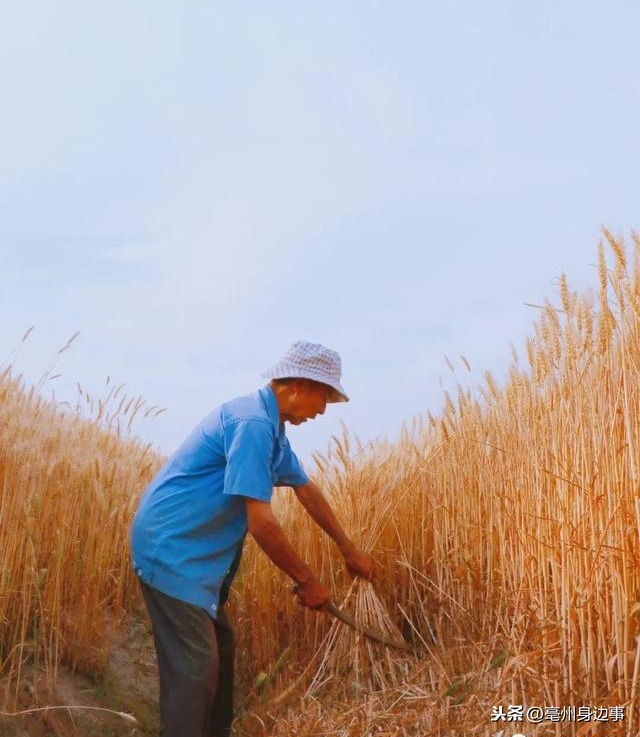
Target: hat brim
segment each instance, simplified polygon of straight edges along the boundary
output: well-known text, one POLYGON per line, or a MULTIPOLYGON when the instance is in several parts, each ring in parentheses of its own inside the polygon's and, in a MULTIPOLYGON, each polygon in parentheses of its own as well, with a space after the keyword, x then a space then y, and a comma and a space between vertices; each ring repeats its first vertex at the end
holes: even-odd
POLYGON ((307 378, 330 387, 332 391, 327 401, 329 403, 349 402, 350 400, 344 389, 338 381, 328 379, 326 375, 321 375, 308 371, 304 371, 298 368, 289 367, 277 364, 261 374, 262 378, 276 379, 283 378, 307 378))

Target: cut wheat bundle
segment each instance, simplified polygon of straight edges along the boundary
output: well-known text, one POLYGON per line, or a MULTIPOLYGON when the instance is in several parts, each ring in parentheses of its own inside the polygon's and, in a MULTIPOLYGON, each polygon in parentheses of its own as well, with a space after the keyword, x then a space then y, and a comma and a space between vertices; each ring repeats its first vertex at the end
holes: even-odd
MULTIPOLYGON (((333 686, 345 693, 381 690, 403 683, 409 674, 412 660, 411 654, 392 651, 384 644, 375 642, 336 618, 322 644, 320 664, 311 680, 305 695, 313 695, 326 683, 332 682, 333 686)), ((352 583, 339 609, 354 612, 354 618, 360 627, 368 627, 375 630, 388 639, 403 642, 402 635, 390 616, 384 603, 377 594, 372 584, 362 579, 356 579, 352 583)))

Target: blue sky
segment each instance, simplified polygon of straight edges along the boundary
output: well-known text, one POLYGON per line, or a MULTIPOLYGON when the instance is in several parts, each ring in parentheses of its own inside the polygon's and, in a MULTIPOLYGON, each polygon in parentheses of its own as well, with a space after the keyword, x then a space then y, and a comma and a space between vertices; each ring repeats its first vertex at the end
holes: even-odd
POLYGON ((0 310, 0 362, 8 358, 28 382, 37 382, 60 347, 77 331, 81 333, 55 366, 61 377, 45 383, 43 394, 74 403, 77 381, 95 397, 106 395, 106 376, 168 411, 135 427, 142 438, 169 454, 197 422, 220 402, 264 384, 259 374, 299 338, 324 343, 340 352, 350 403, 330 406, 324 416, 287 432, 303 460, 327 444, 342 422, 363 441, 382 436, 394 439, 404 419, 442 407, 442 389, 456 387, 443 356, 455 362, 461 383, 477 387, 487 368, 503 381, 511 359, 511 343, 520 350, 537 311, 522 304, 556 297, 558 276, 564 271, 575 289, 593 284, 600 225, 623 235, 640 228, 640 53, 637 41, 640 6, 630 2, 457 2, 147 2, 27 2, 7 7, 0 32, 0 310), (22 335, 31 324, 35 329, 16 354, 22 335), (471 375, 460 364, 460 353, 471 362, 471 375))

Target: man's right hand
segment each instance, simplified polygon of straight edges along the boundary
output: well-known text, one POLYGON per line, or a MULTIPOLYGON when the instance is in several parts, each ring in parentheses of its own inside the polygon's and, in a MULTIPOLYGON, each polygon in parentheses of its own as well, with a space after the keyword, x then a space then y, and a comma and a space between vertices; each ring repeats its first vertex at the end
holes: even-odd
POLYGON ((299 603, 313 610, 325 610, 331 599, 331 592, 318 578, 312 578, 305 582, 294 586, 293 591, 297 594, 299 603))
POLYGON ((301 604, 312 609, 324 609, 331 599, 331 593, 313 574, 310 568, 299 556, 291 545, 273 514, 270 503, 248 497, 244 497, 246 505, 248 529, 258 544, 267 554, 274 563, 280 568, 294 581, 300 582, 294 589, 298 595, 298 599, 301 604))

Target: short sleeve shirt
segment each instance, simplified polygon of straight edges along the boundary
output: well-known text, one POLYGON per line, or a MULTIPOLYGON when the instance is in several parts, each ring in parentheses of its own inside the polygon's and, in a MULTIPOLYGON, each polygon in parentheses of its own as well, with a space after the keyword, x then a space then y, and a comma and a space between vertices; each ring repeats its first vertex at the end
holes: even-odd
POLYGON ((269 503, 274 486, 301 486, 309 481, 285 434, 284 423, 279 421, 278 403, 269 384, 258 390, 236 398, 217 407, 199 423, 154 478, 144 492, 132 524, 130 540, 134 570, 143 581, 169 595, 204 608, 215 617, 237 570, 247 529, 245 496, 269 503))

